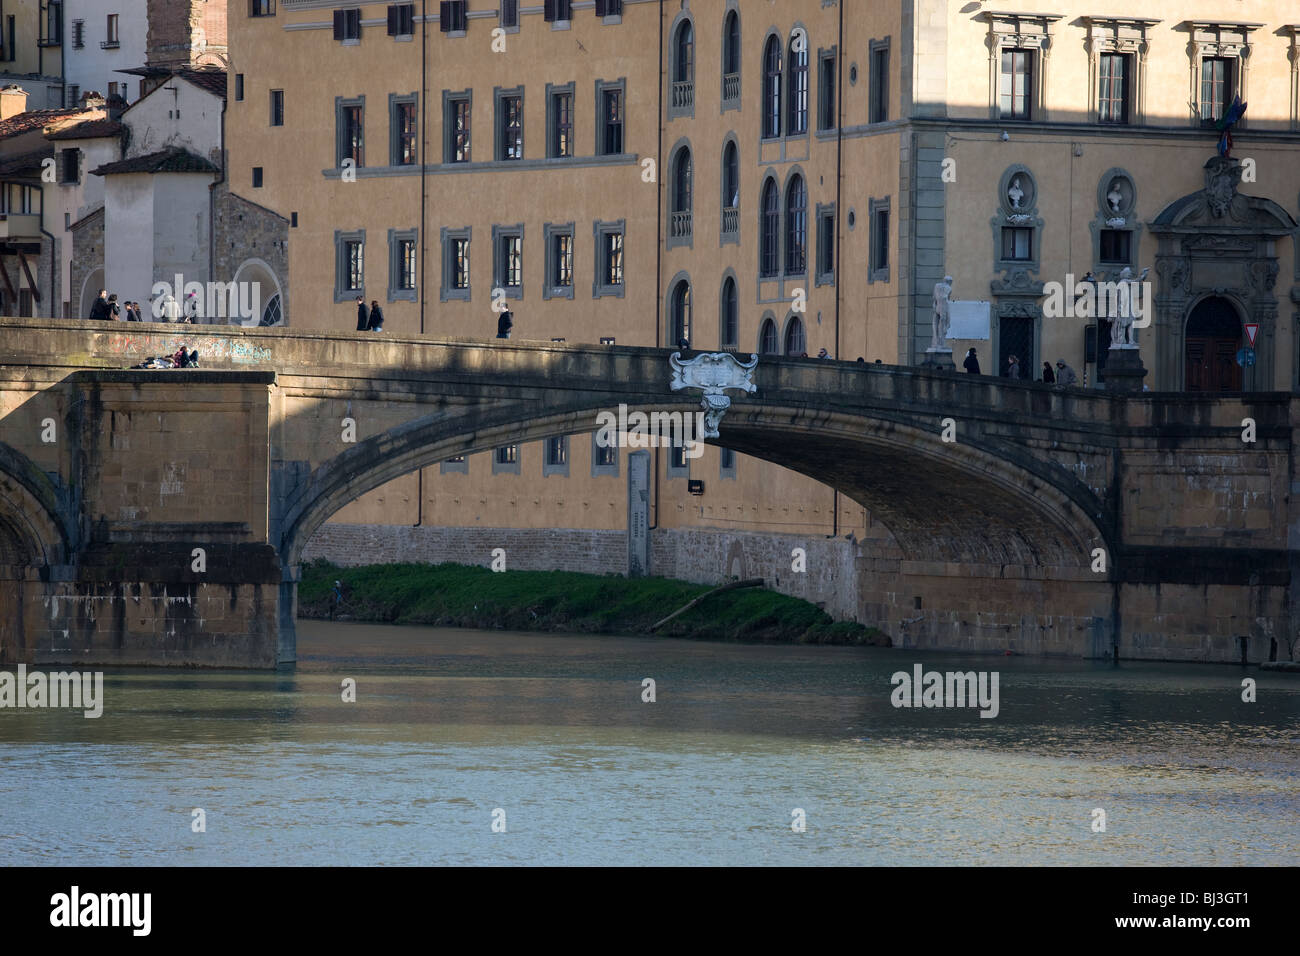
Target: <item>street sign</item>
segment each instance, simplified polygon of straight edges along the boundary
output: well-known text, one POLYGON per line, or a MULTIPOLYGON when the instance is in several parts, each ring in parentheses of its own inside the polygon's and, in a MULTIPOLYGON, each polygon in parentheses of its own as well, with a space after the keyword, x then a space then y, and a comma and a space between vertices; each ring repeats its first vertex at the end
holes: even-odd
POLYGON ((1249 345, 1253 349, 1259 328, 1259 323, 1245 323, 1245 329, 1249 345))
POLYGON ((1243 367, 1250 367, 1256 364, 1256 354, 1253 348, 1246 347, 1239 350, 1236 354, 1236 360, 1237 364, 1243 367))

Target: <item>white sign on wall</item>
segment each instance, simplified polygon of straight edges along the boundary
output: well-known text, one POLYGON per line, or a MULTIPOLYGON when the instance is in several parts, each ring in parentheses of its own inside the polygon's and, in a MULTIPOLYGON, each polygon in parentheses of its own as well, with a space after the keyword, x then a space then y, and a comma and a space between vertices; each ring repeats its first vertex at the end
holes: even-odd
POLYGON ((948 340, 961 339, 984 340, 990 339, 991 316, 991 303, 987 301, 971 300, 949 300, 949 327, 948 340))

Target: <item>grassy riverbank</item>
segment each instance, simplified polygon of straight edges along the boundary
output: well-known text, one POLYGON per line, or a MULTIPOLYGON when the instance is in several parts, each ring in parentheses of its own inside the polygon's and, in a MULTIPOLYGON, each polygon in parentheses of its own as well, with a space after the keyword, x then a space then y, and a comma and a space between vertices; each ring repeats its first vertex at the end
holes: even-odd
MULTIPOLYGON (((396 564, 341 568, 321 560, 304 566, 299 589, 299 617, 323 619, 328 617, 333 580, 344 582, 343 615, 355 621, 535 631, 560 631, 619 634, 648 634, 652 625, 712 587, 659 578, 632 579, 565 572, 510 571, 496 574, 485 568, 451 564, 396 564)), ((812 603, 755 587, 719 593, 655 631, 658 636, 707 640, 860 645, 884 642, 881 632, 850 622, 836 622, 812 603)))

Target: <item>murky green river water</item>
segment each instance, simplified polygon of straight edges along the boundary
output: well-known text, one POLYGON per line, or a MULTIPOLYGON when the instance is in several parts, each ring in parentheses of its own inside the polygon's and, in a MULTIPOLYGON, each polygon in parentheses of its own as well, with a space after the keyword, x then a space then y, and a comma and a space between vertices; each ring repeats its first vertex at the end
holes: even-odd
POLYGON ((72 711, 0 709, 0 819, 10 864, 682 864, 1277 864, 1300 859, 1300 678, 1222 666, 1122 664, 922 654, 894 650, 717 645, 672 641, 299 622, 299 663, 292 673, 106 671, 104 715, 92 720, 72 711), (895 708, 891 673, 924 669, 999 672, 999 713, 991 720, 968 708, 895 708), (1241 680, 1258 679, 1257 701, 1243 703, 1241 680), (344 678, 356 680, 356 702, 342 701, 344 678), (654 679, 655 702, 643 702, 643 678, 654 679), (205 833, 193 830, 194 809, 204 810, 205 833))

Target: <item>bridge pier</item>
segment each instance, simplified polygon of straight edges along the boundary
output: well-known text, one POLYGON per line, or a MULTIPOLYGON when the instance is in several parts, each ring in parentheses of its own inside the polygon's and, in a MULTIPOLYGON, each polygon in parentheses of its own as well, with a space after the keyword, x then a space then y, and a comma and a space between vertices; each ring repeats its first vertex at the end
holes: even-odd
POLYGON ((298 583, 301 577, 301 567, 282 567, 282 577, 279 587, 278 614, 278 632, 276 650, 276 666, 296 663, 296 623, 298 583))

